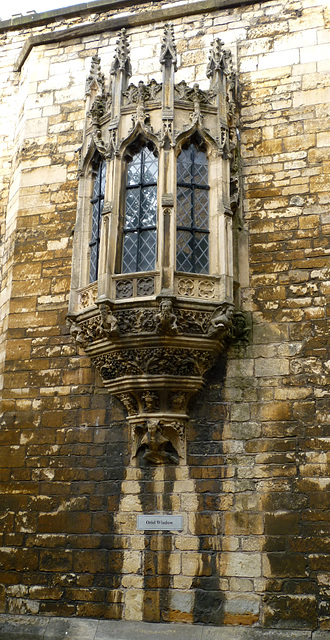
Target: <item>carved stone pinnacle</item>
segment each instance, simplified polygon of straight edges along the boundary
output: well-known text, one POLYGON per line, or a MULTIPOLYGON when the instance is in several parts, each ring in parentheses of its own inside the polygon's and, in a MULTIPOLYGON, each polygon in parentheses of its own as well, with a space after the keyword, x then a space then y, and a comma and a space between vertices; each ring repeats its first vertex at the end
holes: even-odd
POLYGON ((125 71, 127 76, 131 76, 132 74, 131 65, 129 55, 129 47, 128 40, 126 34, 126 30, 122 29, 118 35, 117 45, 113 62, 111 68, 111 74, 115 74, 119 70, 125 71))
POLYGON ((172 23, 165 23, 164 34, 161 47, 160 60, 160 64, 166 64, 167 61, 169 61, 174 65, 174 69, 176 70, 177 62, 177 53, 174 38, 174 31, 172 23))

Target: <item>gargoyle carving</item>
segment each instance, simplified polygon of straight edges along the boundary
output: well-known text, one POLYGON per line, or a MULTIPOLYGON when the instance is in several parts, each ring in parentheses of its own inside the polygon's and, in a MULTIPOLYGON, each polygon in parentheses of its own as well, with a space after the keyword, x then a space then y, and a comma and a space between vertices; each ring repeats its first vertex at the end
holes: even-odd
POLYGON ((168 299, 163 299, 160 303, 159 309, 159 313, 155 316, 157 327, 157 332, 160 333, 176 334, 178 330, 177 325, 177 320, 176 316, 173 312, 172 302, 168 299))
POLYGON ((68 320, 70 333, 75 339, 78 345, 82 347, 86 347, 86 339, 83 331, 80 325, 69 318, 68 320))
POLYGON ((143 458, 148 462, 157 465, 167 463, 177 464, 182 455, 183 445, 183 436, 184 430, 182 425, 176 421, 168 421, 164 419, 149 418, 142 427, 142 436, 138 434, 138 430, 135 431, 138 442, 136 442, 136 456, 139 451, 143 451, 143 458))
POLYGON ((112 314, 110 309, 105 305, 100 305, 100 316, 101 314, 100 325, 101 331, 108 337, 112 337, 118 335, 118 322, 116 317, 112 314))
POLYGON ((209 337, 222 339, 227 335, 229 331, 231 326, 234 309, 233 303, 224 302, 215 310, 210 320, 210 324, 208 332, 209 337))

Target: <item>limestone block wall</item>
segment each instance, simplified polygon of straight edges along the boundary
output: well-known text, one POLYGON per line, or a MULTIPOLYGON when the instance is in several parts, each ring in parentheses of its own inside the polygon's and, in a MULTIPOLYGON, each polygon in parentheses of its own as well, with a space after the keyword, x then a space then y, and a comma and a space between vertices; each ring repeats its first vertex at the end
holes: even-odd
POLYGON ((57 12, 34 20, 0 24, 2 46, 0 128, 1 202, 1 324, 2 410, 0 434, 0 611, 11 613, 33 613, 196 623, 255 625, 329 629, 329 367, 329 78, 328 74, 330 10, 322 0, 276 0, 227 6, 207 0, 199 3, 99 3, 82 14, 57 12), (164 22, 172 19, 179 57, 176 79, 207 86, 205 75, 212 40, 219 37, 232 52, 239 80, 242 202, 241 219, 237 219, 236 274, 240 283, 238 302, 249 323, 249 344, 233 346, 210 374, 206 388, 193 403, 187 437, 187 458, 180 466, 142 467, 129 462, 129 436, 122 407, 107 394, 84 352, 75 346, 66 324, 71 268, 71 249, 76 213, 78 150, 83 136, 85 83, 93 54, 99 54, 108 83, 118 27, 127 26, 133 70, 132 81, 160 79, 158 59, 164 22), (136 530, 136 515, 155 511, 184 514, 183 533, 144 533, 136 530))

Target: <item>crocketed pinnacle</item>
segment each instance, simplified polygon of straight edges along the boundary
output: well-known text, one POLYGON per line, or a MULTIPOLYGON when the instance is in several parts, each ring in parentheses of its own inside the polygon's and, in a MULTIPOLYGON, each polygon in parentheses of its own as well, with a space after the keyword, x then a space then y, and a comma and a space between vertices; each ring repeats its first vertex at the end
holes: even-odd
POLYGON ((111 68, 111 74, 115 74, 118 70, 122 70, 126 72, 127 76, 131 76, 132 75, 130 59, 129 54, 129 47, 128 40, 126 34, 126 30, 122 29, 118 35, 117 45, 113 62, 111 68))
POLYGON ((174 38, 174 31, 172 23, 166 23, 164 29, 164 33, 162 41, 160 57, 160 63, 164 64, 169 60, 174 65, 175 71, 177 66, 177 53, 174 38))

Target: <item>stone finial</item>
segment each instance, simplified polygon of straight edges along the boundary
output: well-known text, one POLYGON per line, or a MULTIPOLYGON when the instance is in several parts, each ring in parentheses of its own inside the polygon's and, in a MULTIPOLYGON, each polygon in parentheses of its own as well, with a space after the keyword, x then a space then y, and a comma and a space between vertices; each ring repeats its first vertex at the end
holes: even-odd
POLYGON ((174 66, 175 71, 176 70, 177 62, 177 53, 174 38, 174 31, 172 23, 166 23, 164 29, 164 35, 162 41, 160 57, 160 63, 164 65, 168 59, 174 66))
POLYGON ((212 47, 209 56, 209 60, 206 73, 209 78, 213 79, 216 71, 220 71, 224 69, 224 63, 225 53, 223 49, 223 42, 219 39, 215 39, 213 43, 212 42, 212 47))
POLYGON ((101 70, 100 58, 97 54, 92 57, 90 72, 86 80, 86 86, 85 91, 86 95, 90 95, 93 84, 98 88, 98 93, 103 95, 104 91, 104 76, 101 70))
POLYGON ((118 35, 117 45, 113 62, 111 68, 111 74, 114 75, 119 69, 125 72, 127 76, 131 76, 132 74, 130 59, 129 54, 129 47, 128 40, 126 34, 126 30, 122 29, 118 35))

